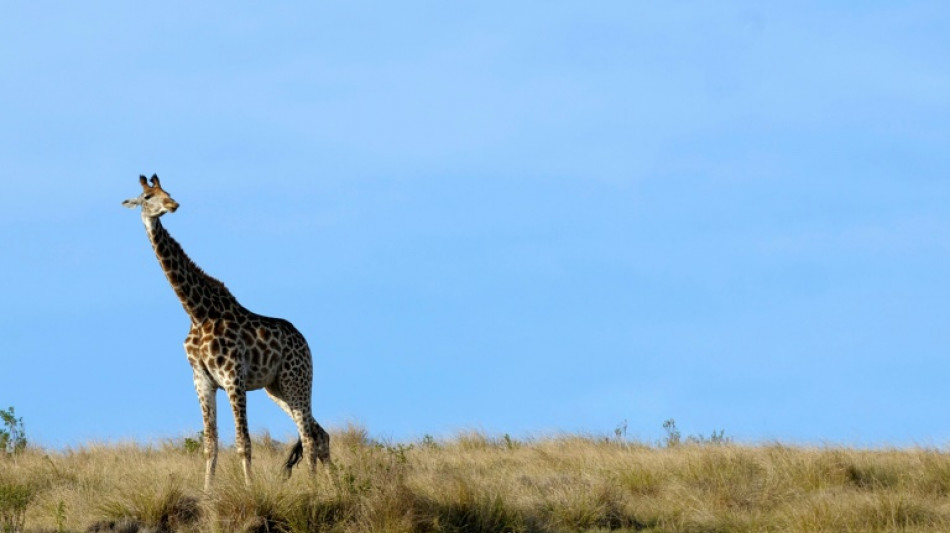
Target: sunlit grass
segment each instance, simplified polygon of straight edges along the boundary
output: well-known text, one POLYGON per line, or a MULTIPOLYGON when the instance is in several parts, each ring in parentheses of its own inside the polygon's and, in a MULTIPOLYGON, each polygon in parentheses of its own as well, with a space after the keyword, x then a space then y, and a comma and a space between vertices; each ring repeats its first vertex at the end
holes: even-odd
POLYGON ((245 487, 237 456, 224 449, 212 492, 203 493, 203 456, 176 442, 153 445, 94 445, 58 452, 28 449, 13 460, 0 460, 0 520, 11 513, 17 502, 26 510, 22 518, 28 531, 169 531, 202 532, 235 531, 326 532, 637 531, 669 532, 852 531, 950 531, 950 457, 934 449, 865 450, 836 447, 745 446, 724 442, 668 446, 636 444, 613 438, 565 436, 523 441, 469 432, 444 441, 429 437, 413 443, 384 444, 373 441, 362 427, 350 427, 333 433, 333 466, 310 476, 300 466, 289 481, 282 478, 280 469, 288 447, 260 437, 254 443, 254 485, 245 487))

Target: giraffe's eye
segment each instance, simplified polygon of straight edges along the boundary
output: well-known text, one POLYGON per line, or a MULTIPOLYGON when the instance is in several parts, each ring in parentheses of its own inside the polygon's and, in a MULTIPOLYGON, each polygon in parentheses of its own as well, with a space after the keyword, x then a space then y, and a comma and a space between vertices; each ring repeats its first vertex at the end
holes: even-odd
POLYGON ((150 200, 153 196, 152 194, 147 194, 142 197, 146 200, 150 200))

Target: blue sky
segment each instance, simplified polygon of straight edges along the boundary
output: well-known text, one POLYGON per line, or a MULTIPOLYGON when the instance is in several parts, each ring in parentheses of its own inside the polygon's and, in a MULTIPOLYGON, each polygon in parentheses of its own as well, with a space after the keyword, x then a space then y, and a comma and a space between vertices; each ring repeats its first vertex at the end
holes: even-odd
MULTIPOLYGON (((4 303, 0 311, 0 406, 14 405, 35 440, 47 446, 183 436, 201 429, 200 414, 182 344, 189 322, 158 267, 138 215, 118 205, 138 192, 137 175, 157 173, 182 208, 164 223, 197 264, 222 281, 253 312, 290 319, 307 337, 316 358, 315 415, 327 427, 360 422, 375 436, 400 440, 477 429, 523 437, 561 431, 609 434, 626 420, 629 438, 657 440, 668 417, 685 433, 706 434, 718 428, 740 441, 945 446, 949 440, 950 239, 950 7, 941 2, 680 2, 278 3, 127 3, 6 5, 0 18, 0 247, 4 303)), ((250 429, 289 437, 294 426, 262 393, 250 394, 250 429)), ((221 435, 233 441, 233 427, 221 393, 221 435)))

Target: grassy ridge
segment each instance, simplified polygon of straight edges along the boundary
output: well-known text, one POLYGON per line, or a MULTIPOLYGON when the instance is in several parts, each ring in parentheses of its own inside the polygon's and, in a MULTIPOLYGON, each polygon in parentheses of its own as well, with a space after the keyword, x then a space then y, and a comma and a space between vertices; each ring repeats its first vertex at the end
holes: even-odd
POLYGON ((950 531, 950 456, 927 449, 882 450, 693 444, 659 447, 572 436, 521 442, 469 433, 441 443, 432 440, 389 446, 373 442, 357 427, 333 434, 334 467, 311 478, 300 468, 288 482, 278 476, 286 447, 264 438, 255 440, 255 485, 245 490, 235 454, 224 451, 219 459, 219 474, 212 494, 203 494, 203 456, 173 443, 149 447, 134 445, 90 446, 63 452, 26 451, 14 460, 0 457, 0 513, 8 520, 25 493, 28 501, 21 519, 28 531, 370 531, 469 532, 492 531, 598 531, 617 530, 666 532, 823 531, 950 531))

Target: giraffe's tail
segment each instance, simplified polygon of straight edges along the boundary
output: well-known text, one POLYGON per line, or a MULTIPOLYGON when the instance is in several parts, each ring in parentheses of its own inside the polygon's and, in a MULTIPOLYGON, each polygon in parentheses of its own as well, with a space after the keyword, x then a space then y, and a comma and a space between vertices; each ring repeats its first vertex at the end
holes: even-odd
POLYGON ((285 474, 289 478, 295 465, 300 462, 303 456, 303 451, 302 440, 298 439, 297 443, 293 447, 284 466, 285 474))

